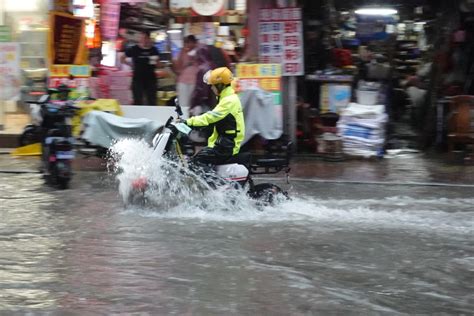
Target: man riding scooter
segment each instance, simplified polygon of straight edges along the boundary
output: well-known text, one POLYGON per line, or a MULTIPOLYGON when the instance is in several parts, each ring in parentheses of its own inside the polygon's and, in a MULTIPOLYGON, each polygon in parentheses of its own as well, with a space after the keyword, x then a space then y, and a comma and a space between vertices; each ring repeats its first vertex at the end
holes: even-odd
POLYGON ((218 104, 211 110, 201 115, 189 118, 185 122, 188 126, 197 128, 202 127, 213 126, 213 132, 208 139, 207 147, 204 148, 193 157, 192 162, 198 165, 217 165, 223 163, 239 153, 241 143, 244 139, 245 131, 244 115, 239 97, 231 86, 233 78, 232 72, 227 67, 221 67, 209 71, 204 75, 203 80, 206 84, 210 85, 212 90, 218 98, 218 104))

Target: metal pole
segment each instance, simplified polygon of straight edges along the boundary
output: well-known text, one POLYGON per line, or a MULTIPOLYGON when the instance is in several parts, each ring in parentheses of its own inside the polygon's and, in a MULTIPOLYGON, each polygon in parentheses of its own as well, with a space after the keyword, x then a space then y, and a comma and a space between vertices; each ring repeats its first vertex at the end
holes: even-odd
POLYGON ((290 76, 292 77, 288 77, 288 122, 289 133, 288 134, 293 144, 293 151, 297 152, 297 140, 296 136, 297 122, 297 106, 296 108, 297 100, 297 81, 295 76, 290 76))

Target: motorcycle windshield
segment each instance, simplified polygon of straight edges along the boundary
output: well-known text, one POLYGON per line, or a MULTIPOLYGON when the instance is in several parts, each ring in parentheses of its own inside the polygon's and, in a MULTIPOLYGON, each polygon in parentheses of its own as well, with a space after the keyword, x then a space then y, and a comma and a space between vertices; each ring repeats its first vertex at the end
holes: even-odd
POLYGON ((188 135, 191 131, 192 129, 187 125, 183 123, 177 123, 179 124, 175 124, 175 126, 179 132, 184 133, 182 134, 188 135))

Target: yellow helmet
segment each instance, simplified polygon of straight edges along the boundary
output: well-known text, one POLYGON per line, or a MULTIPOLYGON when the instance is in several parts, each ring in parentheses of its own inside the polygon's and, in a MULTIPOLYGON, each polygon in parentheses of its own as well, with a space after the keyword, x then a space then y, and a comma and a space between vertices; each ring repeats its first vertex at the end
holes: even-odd
POLYGON ((209 85, 224 84, 226 85, 231 83, 233 79, 233 75, 231 71, 231 70, 226 67, 221 67, 213 70, 209 70, 203 77, 204 84, 205 83, 209 85))

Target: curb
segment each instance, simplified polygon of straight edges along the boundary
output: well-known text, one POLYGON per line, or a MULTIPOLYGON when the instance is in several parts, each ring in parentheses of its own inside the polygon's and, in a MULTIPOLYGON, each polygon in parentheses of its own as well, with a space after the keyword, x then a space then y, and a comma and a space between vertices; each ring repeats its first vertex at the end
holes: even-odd
POLYGON ((1 170, 0 168, 0 174, 42 174, 39 171, 35 170, 27 170, 29 169, 21 170, 1 170))
MULTIPOLYGON (((316 179, 294 178, 290 177, 289 181, 302 182, 324 183, 339 184, 369 185, 375 185, 396 186, 394 185, 403 186, 420 186, 443 187, 453 187, 474 188, 474 184, 466 184, 444 183, 439 183, 435 182, 431 183, 427 182, 408 182, 386 181, 366 181, 344 180, 338 180, 316 179)), ((282 178, 268 177, 256 177, 253 179, 267 180, 274 181, 283 180, 282 178)))

